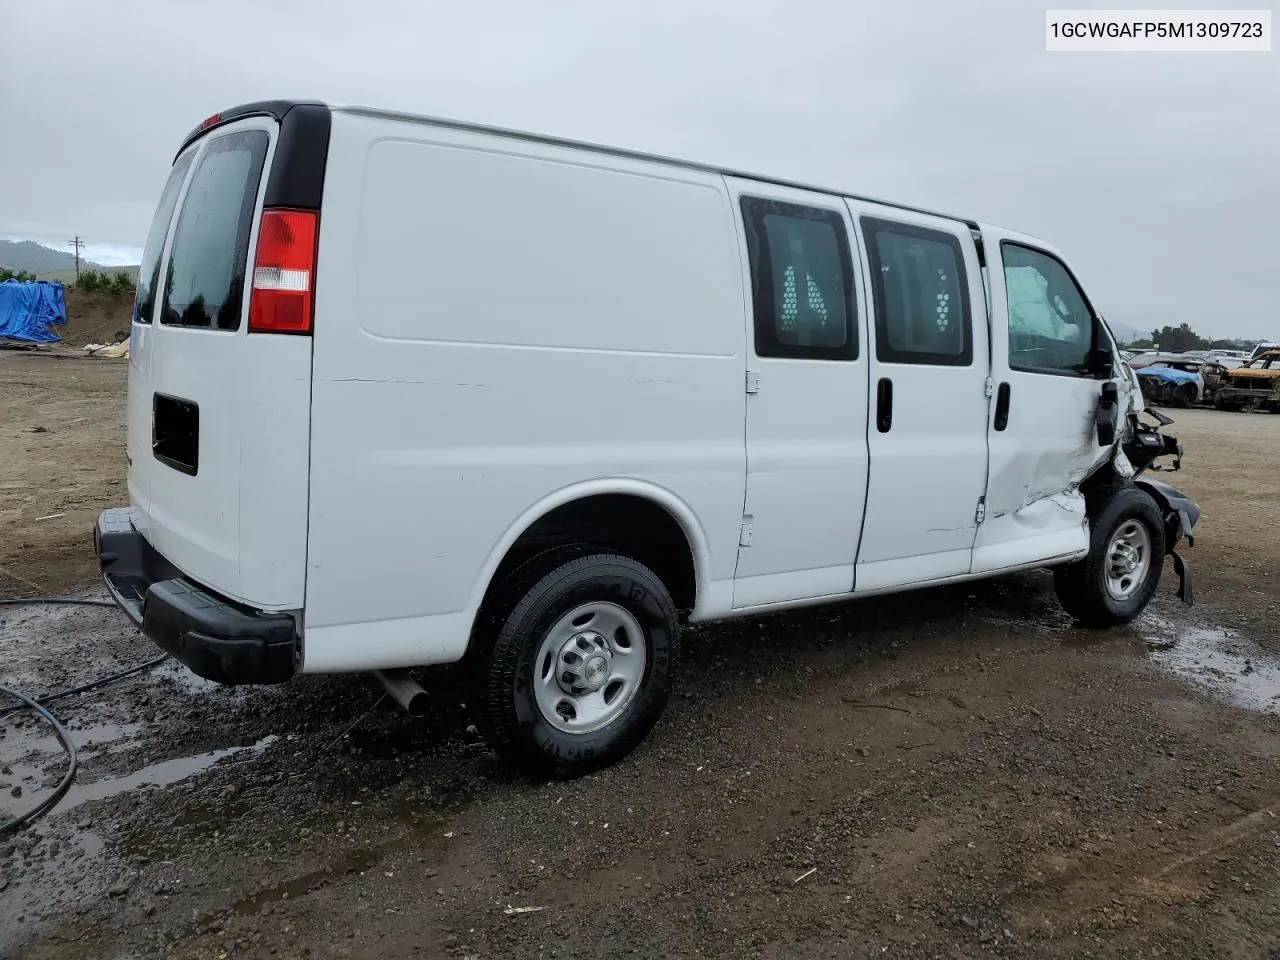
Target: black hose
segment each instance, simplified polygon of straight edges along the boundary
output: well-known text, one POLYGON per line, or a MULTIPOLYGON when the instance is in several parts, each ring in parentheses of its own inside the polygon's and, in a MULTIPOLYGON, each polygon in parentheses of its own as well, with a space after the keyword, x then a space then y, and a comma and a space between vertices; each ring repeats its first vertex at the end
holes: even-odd
MULTIPOLYGON (((73 688, 43 695, 36 701, 2 685, 0 690, 21 702, 17 705, 0 710, 0 718, 23 709, 32 709, 52 726, 68 757, 68 768, 62 779, 52 793, 31 810, 0 824, 0 835, 19 829, 33 822, 53 808, 70 788, 78 768, 78 753, 67 730, 56 717, 44 704, 87 692, 155 667, 168 659, 166 654, 146 662, 73 688)), ((59 605, 109 607, 117 606, 112 600, 55 597, 37 598, 0 599, 0 606, 37 605, 59 605)))
POLYGON ((38 702, 6 687, 0 686, 0 691, 18 699, 24 707, 33 710, 51 725, 68 756, 68 767, 62 779, 52 793, 32 809, 0 824, 0 836, 30 824, 50 810, 63 796, 69 789, 74 779, 78 766, 78 757, 76 748, 67 730, 55 716, 38 702))
MULTIPOLYGON (((46 694, 38 697, 36 702, 46 704, 76 695, 90 691, 155 667, 159 665, 168 659, 168 655, 163 655, 140 664, 74 688, 46 694)), ((21 704, 0 710, 0 717, 27 708, 21 704)))

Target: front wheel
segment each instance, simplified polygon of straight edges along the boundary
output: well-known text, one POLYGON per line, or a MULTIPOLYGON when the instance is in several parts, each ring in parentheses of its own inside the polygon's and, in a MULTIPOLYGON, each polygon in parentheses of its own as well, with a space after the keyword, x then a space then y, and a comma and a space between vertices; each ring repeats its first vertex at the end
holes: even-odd
POLYGON ((1143 489, 1130 485, 1105 488, 1090 496, 1090 551, 1084 559, 1055 569, 1055 587, 1059 600, 1068 614, 1085 626, 1102 628, 1122 625, 1135 619, 1145 608, 1156 590, 1162 571, 1166 547, 1163 520, 1154 499, 1143 489))
POLYGON ((627 557, 603 551, 576 556, 552 551, 545 560, 526 567, 497 597, 498 614, 491 622, 497 632, 474 640, 487 646, 487 654, 477 658, 479 697, 475 716, 491 746, 513 765, 534 776, 575 777, 615 762, 635 748, 657 722, 669 698, 678 654, 680 626, 675 606, 665 586, 649 568, 627 557))

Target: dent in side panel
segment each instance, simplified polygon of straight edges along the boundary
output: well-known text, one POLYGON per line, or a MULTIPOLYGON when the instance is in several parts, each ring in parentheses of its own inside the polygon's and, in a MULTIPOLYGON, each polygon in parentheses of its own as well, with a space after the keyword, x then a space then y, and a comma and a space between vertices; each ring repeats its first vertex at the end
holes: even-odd
MULTIPOLYGON (((1070 408, 1077 411, 1075 438, 1070 444, 1034 425, 1037 412, 1043 409, 1033 398, 1023 398, 1025 428, 1013 434, 1018 440, 1017 444, 1001 445, 993 449, 986 505, 988 522, 1017 525, 1021 532, 1009 532, 1004 539, 1035 536, 1044 531, 1063 527, 1064 514, 1078 516, 1082 524, 1085 516, 1084 498, 1079 489, 1080 484, 1111 456, 1112 447, 1099 447, 1095 440, 1094 415, 1096 411, 1098 387, 1097 381, 1054 378, 1042 382, 1057 390, 1071 384, 1070 408)), ((1037 382, 1029 377, 1019 379, 1024 393, 1035 388, 1037 382)), ((1042 401, 1062 403, 1062 397, 1044 396, 1042 401)), ((1054 426, 1050 419, 1043 426, 1054 426)))

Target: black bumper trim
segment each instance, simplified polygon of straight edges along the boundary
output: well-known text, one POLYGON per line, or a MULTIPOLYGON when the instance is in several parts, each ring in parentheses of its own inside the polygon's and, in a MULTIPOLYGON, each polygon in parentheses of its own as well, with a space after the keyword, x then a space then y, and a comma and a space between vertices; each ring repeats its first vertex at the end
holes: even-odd
POLYGON ((112 597, 149 639, 201 677, 224 684, 279 684, 291 679, 296 670, 297 632, 294 619, 288 615, 250 610, 189 580, 147 542, 134 523, 136 511, 131 508, 114 508, 101 513, 95 531, 95 544, 103 576, 112 597))

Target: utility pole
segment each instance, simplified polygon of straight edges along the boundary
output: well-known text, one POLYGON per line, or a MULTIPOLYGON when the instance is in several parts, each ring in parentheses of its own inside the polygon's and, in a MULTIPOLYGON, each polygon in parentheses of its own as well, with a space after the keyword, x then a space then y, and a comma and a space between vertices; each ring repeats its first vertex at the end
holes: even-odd
POLYGON ((69 245, 73 246, 75 253, 76 284, 79 285, 80 273, 80 253, 81 249, 84 245, 84 241, 77 234, 72 241, 69 241, 69 245))

